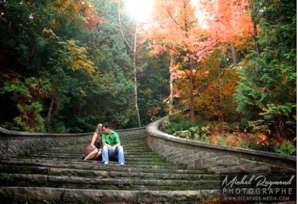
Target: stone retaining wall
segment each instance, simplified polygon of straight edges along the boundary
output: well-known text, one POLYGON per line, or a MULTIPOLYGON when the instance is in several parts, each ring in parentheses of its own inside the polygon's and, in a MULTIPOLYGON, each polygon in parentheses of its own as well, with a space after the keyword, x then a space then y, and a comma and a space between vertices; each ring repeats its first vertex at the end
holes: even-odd
POLYGON ((164 118, 157 121, 153 122, 147 126, 147 142, 150 148, 172 162, 186 164, 189 169, 198 169, 203 168, 210 172, 220 173, 223 172, 278 172, 282 171, 296 172, 296 156, 283 156, 279 154, 262 151, 259 151, 248 149, 223 146, 218 146, 176 137, 162 132, 158 129, 164 118))
MULTIPOLYGON (((72 134, 50 133, 32 133, 16 131, 8 130, 0 127, 0 159, 18 155, 21 155, 36 151, 53 147, 57 146, 62 146, 76 144, 88 144, 91 140, 93 132, 89 133, 72 134)), ((117 130, 120 136, 120 137, 133 134, 145 134, 145 128, 134 128, 136 129, 122 130, 117 130)), ((82 153, 84 152, 83 150, 86 146, 82 145, 82 153)))
POLYGON ((93 133, 73 134, 65 134, 43 133, 32 133, 8 130, 0 127, 0 159, 18 155, 21 155, 40 150, 45 149, 56 146, 62 146, 74 144, 85 143, 91 139, 93 133))

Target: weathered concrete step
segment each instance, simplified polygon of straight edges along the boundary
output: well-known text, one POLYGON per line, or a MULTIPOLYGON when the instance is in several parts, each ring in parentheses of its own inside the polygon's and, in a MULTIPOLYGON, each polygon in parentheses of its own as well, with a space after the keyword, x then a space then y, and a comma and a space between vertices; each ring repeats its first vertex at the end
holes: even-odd
MULTIPOLYGON (((60 155, 68 154, 71 155, 80 155, 84 154, 84 151, 50 151, 46 150, 48 151, 41 151, 33 153, 27 154, 30 155, 40 155, 38 154, 47 155, 53 155, 51 156, 60 155)), ((156 153, 155 153, 150 150, 140 149, 138 150, 125 150, 124 152, 127 157, 127 155, 142 156, 150 156, 161 157, 156 153)))
MULTIPOLYGON (((66 153, 83 154, 85 149, 86 148, 74 148, 72 149, 62 149, 64 150, 58 149, 53 149, 41 150, 34 153, 47 153, 52 154, 50 153, 61 154, 66 153)), ((149 154, 158 155, 158 154, 147 148, 138 147, 133 149, 124 148, 124 152, 127 154, 138 154, 140 153, 144 155, 149 154)), ((32 151, 31 153, 33 153, 32 151)))
MULTIPOLYGON (((56 166, 67 165, 67 168, 70 168, 74 166, 78 166, 78 168, 80 168, 85 165, 86 166, 90 166, 90 162, 95 168, 95 166, 99 167, 104 165, 102 163, 100 160, 88 161, 84 161, 81 159, 60 159, 55 158, 51 159, 50 158, 34 157, 30 158, 23 157, 25 158, 11 158, 10 161, 6 161, 8 162, 13 162, 13 160, 18 163, 20 164, 35 165, 41 165, 56 166)), ((185 165, 174 165, 174 164, 161 161, 154 161, 156 160, 151 161, 137 160, 133 161, 128 159, 125 165, 125 167, 129 167, 131 168, 136 167, 154 169, 160 169, 165 168, 174 169, 181 168, 185 169, 185 165)), ((110 161, 109 165, 107 166, 119 166, 119 165, 117 161, 110 161)))
MULTIPOLYGON (((139 148, 149 149, 148 145, 146 144, 146 140, 144 143, 143 141, 141 142, 135 143, 137 142, 125 144, 122 143, 122 145, 124 148, 125 149, 141 149, 139 148)), ((86 148, 89 144, 90 143, 85 143, 83 144, 75 144, 67 146, 61 149, 61 151, 65 150, 65 151, 69 150, 78 149, 78 150, 86 148)), ((53 147, 49 149, 53 150, 59 150, 59 148, 55 147, 53 147)))
POLYGON ((124 171, 129 172, 160 173, 172 173, 193 174, 197 174, 206 173, 206 170, 202 169, 201 170, 197 170, 183 169, 175 167, 171 168, 167 167, 167 168, 152 166, 145 165, 139 166, 131 166, 127 165, 123 166, 120 166, 116 163, 112 163, 112 162, 108 165, 104 165, 96 161, 84 162, 73 162, 69 163, 64 161, 49 161, 43 160, 29 161, 25 159, 23 160, 4 160, 0 161, 0 165, 3 169, 5 165, 10 167, 5 167, 6 169, 12 167, 17 166, 22 166, 25 168, 32 166, 38 167, 57 168, 77 169, 86 170, 111 171, 124 171))
POLYGON ((198 180, 176 179, 158 179, 150 178, 152 179, 138 178, 97 178, 69 176, 54 176, 50 175, 30 174, 19 174, 15 173, 8 176, 8 179, 2 176, 0 177, 1 185, 4 186, 15 186, 40 187, 47 186, 59 188, 72 188, 97 189, 130 190, 194 190, 217 189, 219 188, 219 180, 206 180, 202 179, 198 180))
POLYGON ((185 179, 192 180, 196 179, 205 180, 219 180, 219 175, 215 174, 209 174, 202 172, 192 173, 194 172, 187 173, 186 171, 182 172, 177 172, 173 171, 169 172, 153 172, 155 171, 150 172, 128 171, 124 168, 119 168, 115 171, 99 170, 79 169, 55 167, 43 167, 33 166, 11 165, 0 165, 0 171, 2 175, 7 174, 5 175, 17 173, 34 174, 42 174, 60 176, 66 175, 69 176, 78 176, 88 178, 86 177, 107 178, 119 178, 123 177, 128 178, 138 178, 173 179, 185 179))
MULTIPOLYGON (((27 155, 23 155, 22 158, 46 158, 67 159, 75 159, 80 158, 84 155, 80 154, 70 153, 46 153, 42 152, 37 154, 38 153, 32 154, 34 153, 27 155)), ((125 154, 125 158, 131 160, 150 160, 161 161, 166 162, 166 160, 164 158, 149 154, 145 155, 137 155, 125 154)), ((17 158, 16 156, 15 158, 17 158)))
MULTIPOLYGON (((158 168, 183 168, 184 170, 185 166, 183 165, 175 165, 171 163, 167 163, 162 161, 158 161, 149 159, 140 159, 142 160, 135 159, 137 160, 131 159, 126 159, 126 161, 125 166, 130 167, 139 167, 158 168)), ((97 161, 91 160, 93 161, 83 161, 81 162, 88 163, 98 163, 99 165, 103 165, 101 160, 95 160, 97 161)), ((110 165, 118 165, 118 162, 114 160, 109 162, 110 165)), ((78 161, 74 161, 70 159, 68 163, 70 162, 73 164, 78 161)), ((64 162, 67 163, 67 159, 65 159, 64 162)), ((30 158, 33 160, 34 162, 34 158, 30 158)))
MULTIPOLYGON (((62 154, 67 153, 72 154, 70 153, 77 154, 84 154, 84 149, 74 149, 62 151, 60 149, 59 151, 55 149, 56 150, 52 150, 52 149, 50 150, 45 150, 37 152, 36 151, 36 155, 38 153, 55 154, 62 154)), ((140 154, 143 155, 151 154, 153 155, 157 155, 157 154, 153 152, 149 149, 142 148, 140 147, 141 148, 130 149, 124 148, 124 150, 125 154, 129 154, 136 155, 140 154)))
MULTIPOLYGON (((81 148, 77 149, 65 149, 61 150, 62 148, 60 149, 54 149, 44 150, 34 153, 36 154, 40 153, 45 154, 55 154, 55 155, 68 153, 69 154, 84 154, 84 149, 81 148)), ((157 155, 155 156, 159 155, 153 152, 150 149, 139 147, 138 148, 130 149, 125 148, 124 150, 125 154, 136 155, 148 155, 146 154, 153 155, 157 155)))
POLYGON ((9 203, 24 202, 29 201, 29 203, 70 203, 74 204, 85 203, 94 203, 98 204, 102 203, 107 204, 125 204, 156 203, 174 203, 178 204, 193 203, 199 203, 211 201, 219 197, 219 190, 203 190, 181 191, 153 191, 143 190, 129 191, 107 190, 76 189, 54 188, 45 187, 41 188, 37 187, 0 187, 0 196, 4 202, 9 203))

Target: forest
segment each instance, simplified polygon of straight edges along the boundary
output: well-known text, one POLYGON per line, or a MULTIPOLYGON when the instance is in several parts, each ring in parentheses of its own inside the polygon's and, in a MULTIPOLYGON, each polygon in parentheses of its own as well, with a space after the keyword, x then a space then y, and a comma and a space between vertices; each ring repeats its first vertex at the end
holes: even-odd
POLYGON ((125 2, 121 0, 9 0, 0 0, 0 126, 8 129, 32 132, 84 132, 93 131, 98 122, 110 121, 115 128, 131 128, 145 126, 155 119, 183 111, 182 121, 201 121, 238 127, 242 131, 246 131, 253 127, 267 136, 295 141, 296 137, 296 1, 290 0, 153 0, 153 6, 150 18, 145 21, 139 21, 131 17, 125 9, 125 2))

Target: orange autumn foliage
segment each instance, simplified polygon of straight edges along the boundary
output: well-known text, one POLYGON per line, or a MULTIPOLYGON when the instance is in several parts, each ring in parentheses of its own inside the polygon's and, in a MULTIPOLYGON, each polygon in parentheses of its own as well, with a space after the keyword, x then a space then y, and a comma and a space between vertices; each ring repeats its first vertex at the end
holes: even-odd
POLYGON ((195 9, 190 0, 174 0, 168 1, 164 0, 156 1, 155 2, 154 12, 150 26, 150 30, 146 34, 152 42, 152 54, 157 55, 166 52, 171 56, 176 56, 181 54, 181 50, 187 52, 183 58, 184 61, 193 60, 199 61, 203 59, 209 50, 216 44, 216 40, 207 37, 205 30, 200 27, 198 23, 197 19, 195 15, 195 9))
MULTIPOLYGON (((70 22, 74 21, 77 17, 78 12, 79 13, 84 17, 85 24, 87 28, 91 30, 96 31, 97 27, 97 24, 100 23, 104 21, 103 17, 97 15, 95 7, 88 1, 80 0, 76 1, 68 0, 54 0, 49 2, 49 10, 54 13, 56 11, 61 14, 67 14, 68 18, 69 23, 70 22)), ((55 18, 52 23, 52 27, 56 28, 60 26, 61 26, 58 18, 55 18)))
POLYGON ((212 135, 208 137, 208 140, 210 144, 216 145, 217 144, 218 136, 216 135, 212 135))
POLYGON ((258 145, 268 145, 269 143, 268 137, 264 134, 262 133, 257 133, 253 139, 253 142, 258 145))
POLYGON ((99 23, 102 23, 104 20, 104 18, 97 15, 95 7, 91 5, 87 2, 83 0, 79 0, 77 3, 78 10, 83 13, 84 16, 86 21, 86 26, 91 30, 96 31, 98 22, 99 23))
MULTIPOLYGON (((172 86, 176 89, 170 93, 179 97, 184 96, 184 98, 180 98, 183 104, 190 108, 190 118, 194 120, 194 113, 195 101, 194 97, 198 91, 195 87, 195 78, 201 78, 196 75, 201 68, 201 64, 208 58, 213 51, 220 49, 225 49, 226 44, 234 44, 241 41, 245 38, 250 37, 253 29, 252 21, 250 16, 248 0, 231 0, 233 1, 217 0, 208 1, 202 0, 154 0, 154 12, 150 23, 147 27, 145 34, 150 41, 151 54, 155 56, 166 53, 173 59, 173 63, 169 69, 173 80, 184 79, 185 83, 180 85, 172 86), (182 95, 178 92, 184 92, 182 95)), ((228 94, 233 91, 234 83, 230 87, 220 94, 228 94)), ((215 115, 221 115, 216 112, 215 115)))
POLYGON ((212 1, 199 1, 200 8, 205 8, 206 15, 205 19, 207 23, 208 27, 210 31, 210 35, 214 36, 214 38, 219 38, 221 42, 231 43, 235 43, 235 41, 240 39, 249 37, 253 30, 253 26, 249 8, 249 4, 248 0, 234 0, 230 1, 222 0, 214 0, 212 1))
POLYGON ((180 54, 178 50, 188 51, 186 59, 201 61, 207 54, 221 43, 235 43, 237 40, 249 37, 253 30, 253 26, 249 10, 248 0, 235 0, 231 1, 221 0, 206 1, 198 0, 154 0, 154 12, 147 34, 152 41, 152 53, 156 55, 167 52, 171 55, 180 54))
POLYGON ((240 145, 240 139, 237 137, 233 137, 227 141, 227 146, 235 147, 239 147, 240 145))

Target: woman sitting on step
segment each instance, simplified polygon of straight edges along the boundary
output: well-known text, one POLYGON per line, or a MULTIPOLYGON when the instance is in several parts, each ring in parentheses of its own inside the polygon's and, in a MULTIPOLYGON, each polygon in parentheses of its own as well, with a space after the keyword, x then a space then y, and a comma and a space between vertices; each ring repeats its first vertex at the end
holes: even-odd
POLYGON ((101 160, 102 150, 101 138, 102 130, 102 124, 98 124, 95 132, 94 133, 90 144, 86 147, 85 151, 85 155, 83 158, 84 161, 89 160, 101 160))

